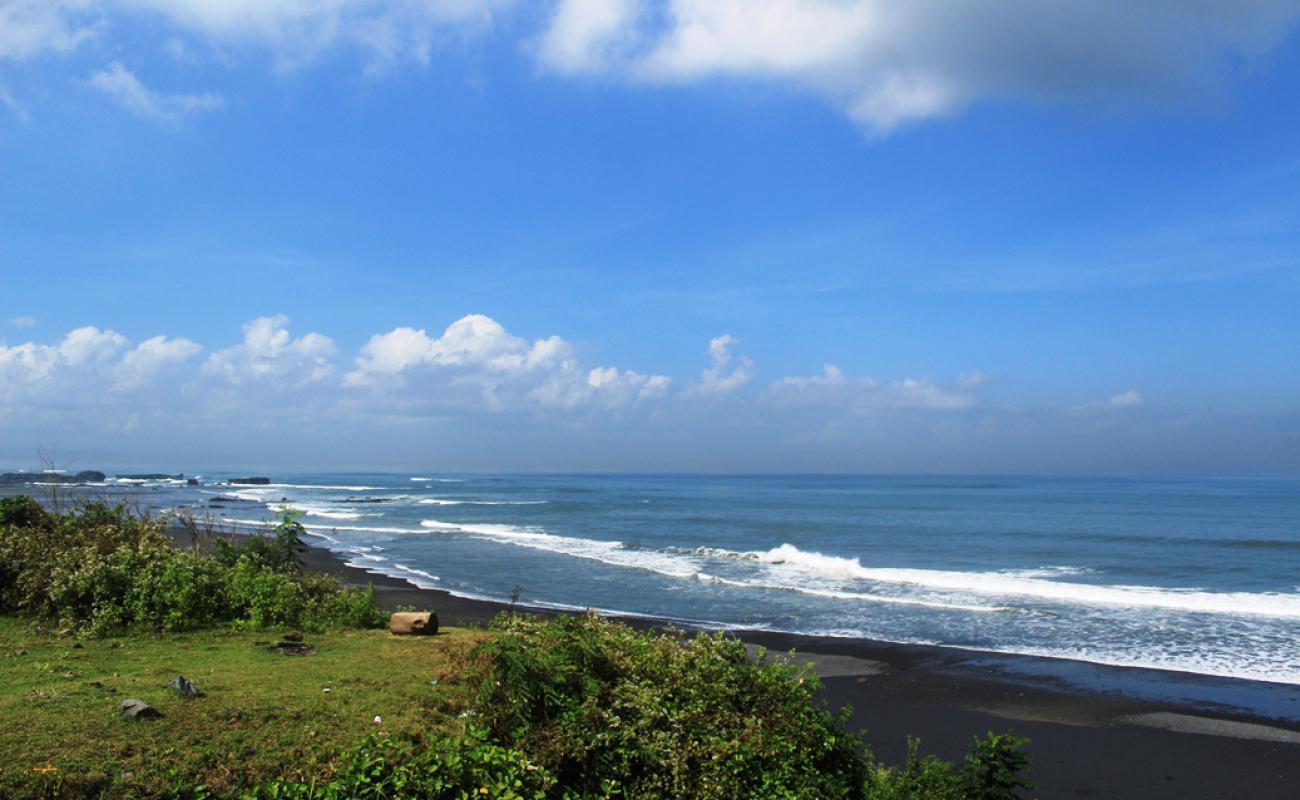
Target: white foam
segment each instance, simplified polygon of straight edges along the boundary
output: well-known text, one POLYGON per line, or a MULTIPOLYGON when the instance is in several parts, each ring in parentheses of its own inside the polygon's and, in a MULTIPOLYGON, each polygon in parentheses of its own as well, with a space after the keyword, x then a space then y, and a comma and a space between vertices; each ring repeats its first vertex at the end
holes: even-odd
POLYGON ((982 596, 1017 596, 1082 605, 1112 605, 1231 615, 1246 614, 1295 619, 1300 619, 1300 595, 1275 593, 1215 592, 1193 589, 1115 585, 1096 585, 1021 576, 1002 572, 965 572, 907 568, 866 568, 856 559, 803 551, 789 543, 765 552, 739 553, 734 555, 767 564, 787 566, 796 570, 843 578, 961 592, 982 596))
POLYGON ((428 482, 433 479, 426 477, 411 477, 409 481, 418 482, 428 482))
MULTIPOLYGON (((407 534, 420 533, 420 529, 381 526, 365 526, 328 524, 305 522, 304 527, 314 535, 330 539, 319 531, 345 531, 378 534, 407 534)), ((267 519, 258 520, 233 518, 223 515, 222 519, 228 523, 256 528, 264 528, 276 521, 267 519)))
POLYGON ((423 528, 447 532, 457 532, 523 547, 597 561, 614 566, 646 570, 677 578, 692 578, 698 571, 699 565, 694 560, 658 551, 628 549, 621 542, 552 535, 539 530, 499 524, 452 523, 435 520, 425 520, 420 523, 423 528))
POLYGON ((518 501, 500 501, 465 499, 427 498, 418 500, 418 504, 447 506, 456 505, 482 505, 493 506, 516 505, 538 505, 545 504, 550 501, 542 500, 518 501))
POLYGON ((1019 609, 1001 606, 973 605, 940 601, 820 588, 804 585, 784 584, 768 582, 742 581, 729 579, 703 573, 698 573, 696 577, 703 582, 716 583, 746 589, 757 589, 793 592, 832 599, 852 601, 905 605, 941 609, 984 613, 995 612, 1013 612, 1019 609))
MULTIPOLYGON (((359 512, 341 509, 335 507, 298 503, 283 504, 291 509, 300 511, 306 515, 321 518, 354 521, 370 516, 359 512)), ((268 503, 267 508, 272 511, 278 511, 282 504, 276 503, 268 503)))
POLYGON ((287 488, 311 490, 340 491, 382 491, 383 487, 345 485, 324 485, 304 484, 272 483, 270 484, 262 484, 263 487, 270 489, 280 489, 287 488))

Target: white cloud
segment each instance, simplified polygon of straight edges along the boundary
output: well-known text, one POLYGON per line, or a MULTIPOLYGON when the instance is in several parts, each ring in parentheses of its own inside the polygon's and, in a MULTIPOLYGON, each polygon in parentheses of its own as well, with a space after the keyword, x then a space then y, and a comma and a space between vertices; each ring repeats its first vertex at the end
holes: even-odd
POLYGON ((826 364, 821 375, 806 377, 785 377, 775 382, 764 391, 763 399, 776 408, 802 408, 835 409, 856 413, 874 413, 891 409, 915 409, 949 411, 969 408, 977 402, 969 389, 947 390, 935 385, 927 379, 907 379, 891 381, 882 381, 871 377, 849 378, 836 365, 826 364))
POLYGON ((5 85, 0 82, 0 107, 6 107, 20 120, 25 122, 31 118, 25 108, 20 104, 16 100, 5 85))
POLYGON ((1300 11, 1293 0, 1212 0, 1191 4, 1179 0, 1139 3, 1117 0, 1041 3, 990 3, 979 0, 915 0, 905 3, 882 0, 667 0, 657 3, 622 0, 561 0, 537 51, 542 64, 562 73, 584 72, 661 83, 681 83, 720 78, 766 81, 796 86, 827 98, 857 120, 881 132, 905 122, 954 114, 979 101, 1011 99, 1089 104, 1174 99, 1220 81, 1242 62, 1258 56, 1280 40, 1300 11))
POLYGON ((484 407, 499 409, 523 406, 573 408, 592 401, 611 407, 665 395, 670 379, 608 367, 583 372, 569 343, 557 335, 531 342, 511 334, 492 318, 473 313, 456 321, 435 339, 422 330, 400 327, 390 332, 373 336, 361 350, 354 369, 343 377, 345 386, 380 390, 399 403, 427 408, 484 407))
POLYGON ((329 359, 337 351, 334 342, 328 337, 312 332, 295 339, 288 331, 288 318, 282 314, 270 317, 261 317, 243 325, 243 343, 213 353, 202 366, 202 374, 236 385, 261 384, 281 388, 300 387, 322 381, 334 374, 334 368, 329 359))
POLYGON ((687 388, 686 395, 721 395, 729 393, 750 382, 757 373, 754 363, 747 355, 741 354, 733 358, 732 351, 738 341, 728 333, 712 339, 709 344, 710 366, 703 371, 699 382, 687 388))
POLYGON ((296 67, 337 46, 357 47, 369 57, 371 70, 380 70, 404 60, 426 65, 436 44, 459 31, 488 25, 497 11, 515 4, 511 0, 296 0, 123 0, 122 5, 156 14, 186 32, 226 44, 255 46, 271 50, 282 67, 296 67))
POLYGON ((114 369, 114 381, 116 388, 127 389, 139 387, 151 381, 158 373, 166 368, 183 362, 200 352, 202 348, 196 343, 184 338, 168 338, 164 336, 156 336, 146 340, 125 354, 114 369))
POLYGON ((37 319, 32 316, 17 316, 9 320, 10 325, 17 328, 27 328, 34 327, 37 323, 37 319))
POLYGON ((1124 408, 1140 406, 1144 404, 1144 400, 1141 394, 1133 389, 1120 394, 1114 395, 1107 401, 1107 405, 1113 408, 1124 408))
POLYGON ((104 69, 94 72, 88 80, 90 86, 108 95, 125 108, 138 116, 166 123, 174 123, 194 113, 214 110, 222 106, 224 100, 218 95, 208 93, 200 94, 171 94, 154 91, 143 85, 134 74, 119 62, 115 60, 104 69))
POLYGON ((92 325, 75 329, 67 334, 64 340, 58 347, 58 354, 63 362, 70 366, 78 366, 89 363, 103 363, 130 345, 126 338, 111 330, 100 330, 92 325))
POLYGON ((1082 413, 1099 413, 1118 410, 1136 408, 1144 405, 1144 398, 1137 390, 1130 390, 1114 395, 1105 401, 1088 403, 1073 407, 1072 411, 1082 413))
POLYGON ((0 59, 23 60, 47 51, 66 52, 73 50, 96 33, 96 25, 91 13, 99 4, 90 0, 0 0, 0 59))
POLYGON ((588 386, 605 399, 608 406, 620 406, 633 402, 663 398, 667 395, 671 385, 671 378, 661 375, 648 375, 628 370, 620 372, 616 367, 593 368, 588 374, 587 381, 588 386))
POLYGON ((557 4, 548 28, 539 40, 538 56, 544 64, 560 72, 573 73, 601 70, 608 64, 626 56, 625 49, 633 45, 637 21, 645 11, 644 0, 569 0, 557 4))
POLYGON ((973 391, 984 387, 994 382, 994 378, 980 370, 975 370, 958 376, 955 382, 956 388, 965 391, 973 391))
POLYGON ((12 403, 50 401, 66 406, 83 406, 106 402, 104 393, 138 389, 151 382, 167 369, 187 360, 200 350, 198 345, 186 339, 157 336, 132 347, 130 341, 115 331, 86 326, 72 330, 57 344, 47 345, 29 342, 12 346, 0 345, 0 398, 12 403))

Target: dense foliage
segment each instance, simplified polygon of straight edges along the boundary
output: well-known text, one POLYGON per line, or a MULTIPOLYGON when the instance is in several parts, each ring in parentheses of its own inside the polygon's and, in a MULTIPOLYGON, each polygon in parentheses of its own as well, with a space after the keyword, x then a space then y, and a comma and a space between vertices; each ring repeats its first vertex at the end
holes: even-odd
POLYGON ((0 500, 0 612, 18 614, 71 629, 100 634, 140 627, 162 630, 194 630, 228 623, 258 627, 281 626, 315 630, 334 625, 373 627, 383 622, 371 591, 345 588, 334 578, 301 573, 297 560, 298 522, 287 512, 273 537, 251 537, 238 546, 221 540, 215 555, 205 555, 176 549, 163 531, 161 522, 140 517, 124 506, 90 502, 66 514, 50 514, 31 498, 16 496, 0 500))
POLYGON ((476 695, 467 714, 472 721, 461 738, 440 738, 419 747, 371 738, 344 760, 333 782, 313 786, 280 782, 259 788, 249 798, 312 800, 343 798, 498 798, 542 800, 697 798, 784 800, 1015 800, 1019 789, 1033 788, 1022 776, 1028 765, 1024 739, 994 734, 976 740, 962 765, 918 756, 914 741, 906 765, 891 769, 876 762, 861 740, 814 699, 819 686, 816 677, 781 660, 751 660, 740 642, 727 636, 642 633, 592 615, 543 620, 507 613, 493 623, 498 635, 474 651, 476 695))

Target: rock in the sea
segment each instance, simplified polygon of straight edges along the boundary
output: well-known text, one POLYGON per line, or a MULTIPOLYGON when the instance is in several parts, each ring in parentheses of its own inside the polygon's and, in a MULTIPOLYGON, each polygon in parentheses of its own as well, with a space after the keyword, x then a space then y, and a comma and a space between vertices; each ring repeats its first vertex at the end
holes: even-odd
POLYGON ((234 485, 270 485, 270 479, 266 477, 255 476, 255 477, 230 478, 227 483, 234 485))
POLYGON ((196 486, 200 485, 199 479, 195 478, 187 478, 187 485, 192 486, 196 486))
POLYGON ((397 635, 432 635, 437 633, 439 625, 437 616, 435 612, 398 612, 391 615, 389 626, 390 632, 397 635))
POLYGON ((62 484, 103 483, 107 476, 102 472, 94 470, 85 470, 71 475, 59 472, 11 473, 0 474, 0 486, 26 485, 39 483, 46 484, 62 484))
POLYGON ((179 480, 184 479, 184 474, 176 474, 174 475, 162 473, 141 473, 139 474, 119 474, 115 476, 119 479, 128 480, 179 480))
POLYGON ((125 700, 120 704, 119 709, 120 713, 125 716, 131 718, 145 718, 160 717, 161 713, 143 701, 138 699, 133 698, 125 700))
POLYGON ((190 681, 182 675, 176 675, 178 676, 168 683, 168 686, 176 691, 179 695, 190 697, 201 697, 205 694, 200 690, 190 681))

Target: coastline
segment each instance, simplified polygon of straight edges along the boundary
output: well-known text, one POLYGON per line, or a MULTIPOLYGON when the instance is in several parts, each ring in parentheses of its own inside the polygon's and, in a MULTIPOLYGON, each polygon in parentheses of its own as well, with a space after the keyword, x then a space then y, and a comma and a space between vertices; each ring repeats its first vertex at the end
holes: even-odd
MULTIPOLYGON (((795 650, 794 661, 811 664, 823 682, 823 697, 832 710, 852 706, 849 727, 864 733, 869 747, 888 763, 903 762, 907 735, 921 738, 922 753, 959 760, 972 737, 993 729, 1030 737, 1037 797, 1158 798, 1290 798, 1300 781, 1300 686, 1020 655, 989 653, 945 647, 739 629, 730 631, 748 645, 781 655, 795 650)), ((420 588, 402 579, 350 565, 309 534, 303 556, 305 570, 335 575, 351 585, 373 585, 384 610, 407 606, 436 611, 443 626, 483 625, 499 613, 512 609, 543 614, 566 613, 546 608, 460 597, 444 590, 420 588)), ((667 620, 630 616, 624 620, 635 627, 687 627, 667 620)), ((188 546, 187 535, 178 530, 172 534, 179 545, 188 546)))

